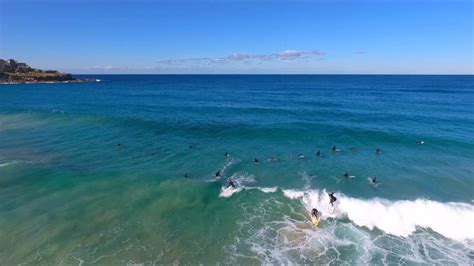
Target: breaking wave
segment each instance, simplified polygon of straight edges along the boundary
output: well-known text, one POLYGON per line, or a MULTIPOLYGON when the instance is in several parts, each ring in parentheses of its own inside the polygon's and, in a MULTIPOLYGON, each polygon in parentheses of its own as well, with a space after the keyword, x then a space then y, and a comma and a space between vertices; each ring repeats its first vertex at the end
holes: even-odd
POLYGON ((291 199, 301 199, 308 212, 313 208, 317 208, 322 214, 322 219, 333 218, 341 218, 346 217, 358 226, 365 227, 371 230, 375 228, 392 235, 406 237, 410 235, 416 231, 418 227, 423 228, 428 228, 448 238, 459 240, 474 239, 474 205, 465 203, 456 203, 452 202, 446 203, 423 199, 418 199, 413 201, 405 200, 401 200, 393 201, 377 198, 365 200, 353 198, 340 194, 335 194, 338 199, 334 212, 330 214, 329 201, 329 196, 325 190, 310 190, 306 191, 294 190, 283 190, 283 195, 291 199))

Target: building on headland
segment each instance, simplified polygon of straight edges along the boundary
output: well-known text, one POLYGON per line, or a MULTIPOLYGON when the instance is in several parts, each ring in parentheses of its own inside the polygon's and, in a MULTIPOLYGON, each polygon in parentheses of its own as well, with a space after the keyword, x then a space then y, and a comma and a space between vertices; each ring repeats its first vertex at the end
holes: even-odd
POLYGON ((8 63, 8 61, 6 60, 0 59, 0 72, 4 72, 6 67, 8 63))
POLYGON ((25 63, 20 63, 15 60, 11 59, 6 60, 0 59, 0 72, 27 72, 31 70, 33 69, 25 63))

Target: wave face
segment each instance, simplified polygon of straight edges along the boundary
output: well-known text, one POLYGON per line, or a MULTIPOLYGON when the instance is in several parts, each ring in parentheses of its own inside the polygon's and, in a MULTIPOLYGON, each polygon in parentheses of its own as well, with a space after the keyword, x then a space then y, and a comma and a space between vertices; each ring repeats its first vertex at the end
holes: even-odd
POLYGON ((0 85, 0 263, 7 265, 29 264, 66 265, 82 264, 118 265, 129 264, 232 264, 247 265, 270 264, 315 264, 352 265, 383 264, 472 265, 474 260, 473 220, 474 156, 474 76, 413 76, 235 75, 115 75, 86 77, 102 80, 94 83, 0 85), (309 212, 315 206, 322 214, 321 227, 311 227, 309 212), (329 211, 327 191, 336 191, 337 203, 333 213, 329 211), (234 181, 236 188, 226 188, 228 177, 234 181), (367 180, 375 176, 379 182, 376 187, 367 180))

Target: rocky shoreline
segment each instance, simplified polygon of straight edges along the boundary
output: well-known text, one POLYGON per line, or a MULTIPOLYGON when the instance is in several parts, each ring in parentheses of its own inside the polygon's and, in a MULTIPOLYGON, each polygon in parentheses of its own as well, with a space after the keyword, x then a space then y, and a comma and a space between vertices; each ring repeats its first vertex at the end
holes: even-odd
POLYGON ((33 68, 24 63, 20 63, 12 59, 6 60, 0 59, 0 84, 39 84, 47 83, 45 84, 56 83, 68 83, 91 82, 98 82, 101 80, 95 79, 81 79, 77 78, 72 75, 67 73, 63 73, 53 70, 42 70, 33 68))
POLYGON ((69 80, 61 81, 57 80, 53 81, 41 81, 37 80, 33 81, 5 81, 0 79, 0 85, 5 85, 24 84, 57 84, 62 83, 60 84, 67 83, 74 83, 93 82, 99 82, 102 80, 98 79, 80 79, 76 78, 73 80, 69 80))

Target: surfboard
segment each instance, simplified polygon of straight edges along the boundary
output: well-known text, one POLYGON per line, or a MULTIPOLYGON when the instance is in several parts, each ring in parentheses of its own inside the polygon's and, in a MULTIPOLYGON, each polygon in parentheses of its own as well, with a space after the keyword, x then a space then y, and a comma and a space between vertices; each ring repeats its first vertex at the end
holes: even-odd
POLYGON ((336 206, 335 207, 335 202, 334 205, 329 204, 329 205, 328 209, 329 213, 333 214, 335 210, 336 206))
POLYGON ((311 219, 313 226, 318 226, 319 228, 320 221, 317 217, 313 216, 311 216, 311 219))

